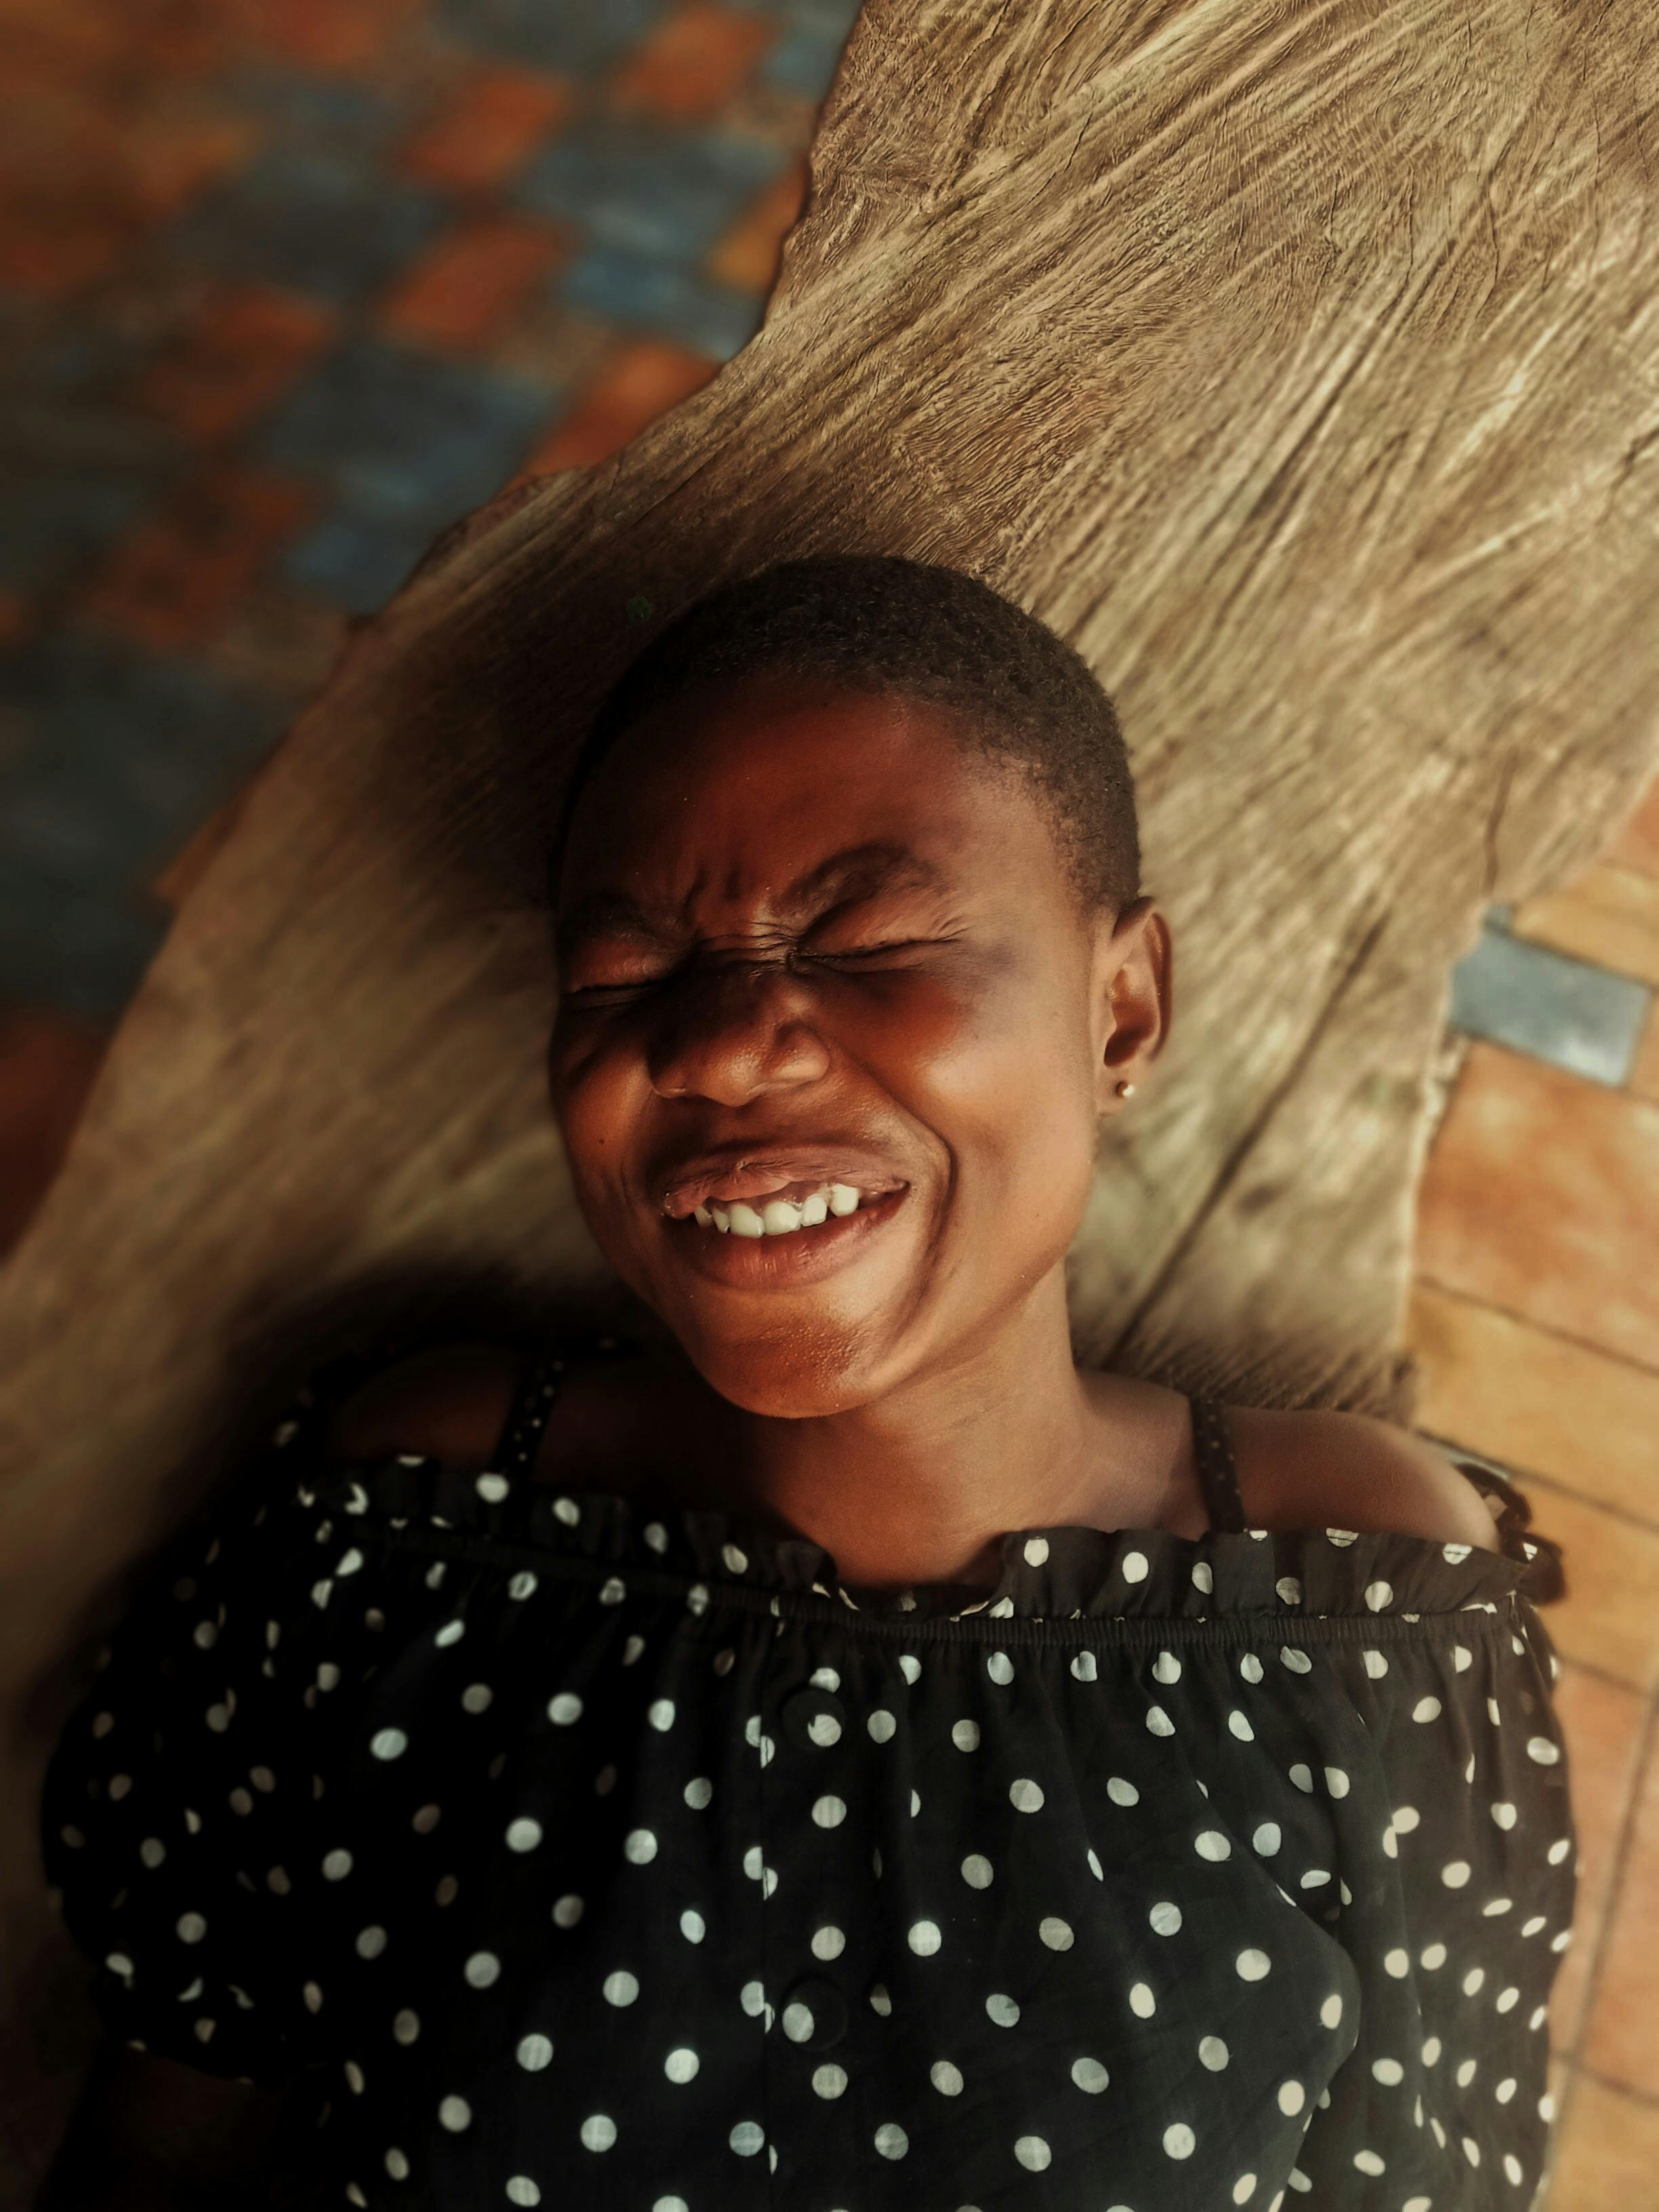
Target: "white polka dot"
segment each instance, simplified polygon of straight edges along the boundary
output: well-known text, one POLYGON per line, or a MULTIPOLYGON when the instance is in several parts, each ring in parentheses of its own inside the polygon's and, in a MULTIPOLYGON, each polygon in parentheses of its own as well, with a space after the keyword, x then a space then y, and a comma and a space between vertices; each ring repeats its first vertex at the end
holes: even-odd
POLYGON ((964 1718, 956 1722, 951 1728, 951 1740, 956 1747, 964 1752, 971 1752, 978 1748, 981 1741, 981 1732, 978 1723, 972 1720, 964 1718))
POLYGON ((811 1940, 811 1948, 814 1956, 823 1961, 831 1961, 841 1954, 845 1946, 845 1935, 837 1926, 828 1924, 817 1928, 811 1940))
POLYGON ((392 2024, 393 2037, 400 2045, 408 2045, 416 2039, 420 2032, 419 2017, 411 2010, 403 2009, 395 2015, 392 2024))
POLYGON ((1163 2138, 1163 2147, 1167 2155, 1173 2159, 1183 2160, 1190 2156, 1195 2148, 1196 2138, 1193 2127, 1183 2122, 1176 2122, 1165 2129, 1163 2138))
POLYGON ((360 1956, 367 1960, 380 1956, 386 1949, 388 1939, 386 1929, 377 1924, 362 1929, 356 1940, 356 1948, 360 1956))
POLYGON ((1305 2090, 1303 2084, 1294 2080, 1289 2080, 1281 2084, 1276 2097, 1279 2110, 1287 2116, 1294 2116, 1303 2110, 1305 2101, 1305 2090))
POLYGON ((520 1816, 512 1821, 506 1831, 505 1839, 508 1848, 520 1854, 533 1850, 540 1844, 543 1835, 542 1826, 538 1821, 528 1816, 520 1816))
POLYGON ((617 2138, 617 2129, 613 2120, 605 2114, 592 2114, 583 2120, 580 2131, 580 2138, 585 2148, 595 2151, 604 2151, 612 2147, 617 2138))
POLYGON ((1145 2019, 1152 2016, 1156 2008, 1156 2001, 1150 1985, 1143 1981, 1132 1985, 1129 1994, 1130 2008, 1138 2017, 1145 2019))
POLYGON ((407 1747, 408 1739, 403 1731, 395 1728, 388 1728, 378 1731, 373 1737, 369 1747, 372 1754, 380 1759, 390 1760, 401 1755, 407 1747))
POLYGON ((1224 2039, 1213 2035, 1206 2035, 1198 2045, 1198 2054, 1201 2063, 1211 2071, 1222 2071, 1229 2063, 1230 2055, 1224 2039))
POLYGON ((652 1703, 647 1709, 647 1718, 649 1724, 659 1732, 666 1732, 673 1724, 676 1709, 673 1699, 659 1698, 652 1703))
POLYGON ((437 1824, 441 1817, 441 1809, 436 1804, 428 1804, 418 1809, 412 1818, 411 1825, 417 1832, 428 1833, 437 1824))
POLYGON ((554 2054, 554 2045, 550 2039, 542 2033, 530 2033, 522 2038, 517 2045, 515 2056, 519 2063, 525 2070, 535 2072, 544 2070, 550 2063, 554 2054))
POLYGON ((1014 2146, 1015 2155, 1019 2164, 1029 2171, 1038 2172, 1045 2170, 1051 2162, 1052 2154, 1048 2142, 1034 2134, 1018 2137, 1014 2146))
POLYGON ((879 2154, 890 2160, 902 2159, 908 2150, 908 2137, 904 2129, 896 2122, 888 2122, 877 2128, 874 2137, 875 2148, 879 2154))
POLYGON ((843 1822, 847 1815, 847 1806, 844 1800, 836 1795, 826 1795, 816 1800, 811 1808, 811 1818, 817 1826, 823 1828, 836 1827, 843 1822))
POLYGON ((623 1848, 624 1856, 632 1864, 641 1865, 650 1863, 657 1856, 658 1843, 654 1832, 646 1828, 639 1828, 632 1831, 625 1837, 623 1848))
POLYGON ((325 1879, 331 1881, 341 1880, 349 1874, 353 1864, 352 1853, 343 1849, 337 1849, 328 1853, 322 1861, 322 1872, 325 1879))
POLYGON ((706 1932, 706 1924, 702 1915, 694 1910, 687 1908, 680 1917, 680 1926, 682 1932, 690 1942, 702 1942, 706 1932))
POLYGON ((1041 1941, 1052 1950, 1065 1951, 1073 1948, 1075 1939, 1073 1929, 1064 1918, 1055 1916, 1048 1916, 1042 1920, 1038 1930, 1041 1941))
POLYGON ((465 1979, 472 1987, 482 1988, 492 1985, 500 1976, 501 1962, 496 1955, 488 1951, 480 1951, 471 1955, 465 1963, 464 1972, 465 1979))
POLYGON ((1180 1907, 1170 1899, 1154 1904, 1148 1915, 1150 1924, 1160 1935, 1171 1936, 1179 1932, 1183 1923, 1183 1917, 1180 1907))
POLYGON ((868 1734, 876 1743, 884 1743, 890 1740, 895 1733, 896 1725, 895 1716, 884 1708, 878 1708, 870 1714, 866 1724, 868 1734))
POLYGON ((574 1693, 562 1692, 556 1695, 550 1700, 547 1710, 549 1718, 558 1725, 569 1725, 579 1718, 583 1709, 583 1700, 574 1693))
POLYGON ((931 2067, 929 2078, 933 2085, 940 2094, 951 2096, 960 2095, 963 2087, 963 2077, 956 2065, 949 2061, 938 2061, 931 2067))
POLYGON ((811 2085, 816 2094, 826 2100, 834 2100, 844 2094, 848 2078, 844 2069, 834 2063, 826 2063, 816 2069, 811 2078, 811 2085))
POLYGON ((1045 1564, 1049 1557, 1049 1545, 1046 1537, 1036 1536, 1027 1540, 1024 1546, 1024 1556, 1027 1564, 1036 1566, 1045 1564))
POLYGON ((676 2083, 688 2082, 695 2078, 700 2068, 700 2060, 696 2050, 683 2046, 670 2051, 664 2061, 664 2072, 668 2080, 676 2083))
POLYGON ((470 2125, 472 2118, 471 2108, 465 2100, 457 2095, 451 2095, 444 2098, 440 2106, 438 2115, 441 2124, 447 2129, 458 2133, 470 2125))
POLYGON ((999 2026, 1010 2027, 1017 2024, 1020 2016, 1020 2007, 1013 1997, 1004 1993, 994 1992, 985 2000, 985 2009, 991 2021, 999 2026))
POLYGON ((1089 2094, 1098 2094, 1108 2086, 1109 2079, 1108 2069, 1098 2061, 1091 2057, 1079 2057, 1071 2067, 1071 2079, 1079 2088, 1089 2094))
POLYGON ((1235 2204, 1241 2206, 1248 2203, 1256 2188, 1258 2177, 1252 2172, 1241 2176, 1233 2187, 1232 2198, 1235 2204))
POLYGON ((1258 1948, 1251 1947, 1241 1952, 1236 1960, 1236 1968, 1240 1978, 1252 1982, 1263 1978, 1270 1971, 1271 1962, 1267 1954, 1258 1948))
POLYGON ((471 1713, 477 1713, 486 1710, 493 1700, 493 1690, 486 1684, 476 1683, 468 1686, 462 1694, 461 1702, 465 1710, 471 1713))
POLYGON ((1012 1662, 1006 1654, 999 1650, 990 1654, 986 1663, 986 1671, 994 1682, 1005 1686, 1013 1679, 1014 1669, 1012 1662))
POLYGON ((980 1890, 989 1887, 994 1879, 994 1870, 988 1859, 980 1854, 971 1854, 962 1862, 961 1872, 965 1881, 971 1887, 980 1890))
POLYGON ((909 1928, 908 1938, 910 1949, 918 1955, 925 1956, 935 1954, 939 1949, 943 1940, 938 1923, 925 1918, 915 1923, 909 1928))
POLYGON ((203 1915, 191 1911, 181 1916, 176 1923, 176 1933, 180 1940, 189 1944, 201 1941, 206 1932, 207 1923, 203 1915))
POLYGON ((1011 1802, 1016 1809, 1028 1813, 1036 1813, 1041 1809, 1046 1800, 1041 1786, 1034 1780, 1021 1778, 1011 1784, 1009 1793, 1011 1802))
POLYGON ((730 2148, 742 2156, 754 2155, 763 2147, 764 2141, 763 2129, 757 2122, 745 2120, 739 2122, 731 2130, 728 2138, 730 2148))
POLYGON ((602 1986, 604 1995, 609 2002, 617 2006, 630 2005, 637 1999, 640 1986, 637 1978, 630 1972, 618 1969, 607 1976, 602 1986))
POLYGON ((585 1907, 583 1898, 574 1893, 567 1893, 557 1899, 552 1909, 551 1916, 556 1924, 562 1929, 574 1926, 581 1918, 585 1907))

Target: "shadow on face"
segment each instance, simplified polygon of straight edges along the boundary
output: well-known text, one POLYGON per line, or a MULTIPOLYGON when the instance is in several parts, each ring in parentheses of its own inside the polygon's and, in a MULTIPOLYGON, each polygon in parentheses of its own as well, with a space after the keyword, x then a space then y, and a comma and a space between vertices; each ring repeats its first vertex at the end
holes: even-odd
POLYGON ((1161 1051, 1169 1013, 1170 936, 1149 898, 1117 917, 1080 913, 1042 800, 1020 773, 976 755, 948 709, 771 673, 682 695, 632 725, 594 771, 574 815, 556 911, 561 996, 549 1048, 550 1097, 585 1219, 609 1263, 665 1322, 714 1389, 752 1413, 796 1417, 846 1410, 931 1367, 975 1359, 1006 1329, 1065 1324, 1064 1262, 1090 1191, 1100 1123, 1121 1077, 1161 1051), (811 1227, 740 1250, 716 1228, 666 1215, 663 1192, 691 1156, 738 1143, 747 1151, 854 1146, 908 1185, 897 1206, 813 1261, 811 1227))

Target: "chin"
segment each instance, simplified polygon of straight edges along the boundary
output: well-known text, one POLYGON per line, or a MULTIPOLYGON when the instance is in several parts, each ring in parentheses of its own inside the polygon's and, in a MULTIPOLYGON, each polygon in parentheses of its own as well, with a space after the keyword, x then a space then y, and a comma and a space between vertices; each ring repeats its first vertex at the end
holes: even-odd
POLYGON ((755 1415, 778 1419, 819 1418, 850 1410, 878 1394, 869 1383, 860 1387, 849 1370, 856 1364, 842 1336, 801 1340, 799 1331, 781 1341, 763 1336, 736 1341, 675 1330, 675 1334, 708 1384, 732 1404, 755 1415))

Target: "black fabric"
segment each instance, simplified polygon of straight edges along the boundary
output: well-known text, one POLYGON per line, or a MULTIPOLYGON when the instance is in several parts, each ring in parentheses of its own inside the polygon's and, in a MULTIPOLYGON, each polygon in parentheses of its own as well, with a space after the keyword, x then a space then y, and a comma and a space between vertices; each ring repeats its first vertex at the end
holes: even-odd
MULTIPOLYGON (((1354 2212, 1510 2212, 1534 2200, 1550 2136, 1547 2005, 1574 1914, 1577 1844, 1550 1640, 1524 1587, 1535 1562, 1512 1528, 1502 1553, 1389 1534, 1220 1528, 1200 1538, 1068 1527, 1008 1533, 996 1591, 846 1589, 827 1550, 721 1510, 659 1513, 527 1480, 566 1357, 622 1356, 607 1339, 562 1342, 526 1377, 495 1468, 470 1477, 413 1455, 336 1472, 320 1449, 328 1395, 305 1390, 265 1453, 123 1620, 52 1755, 41 1817, 45 1864, 112 2033, 210 2072, 295 2089, 283 2151, 324 2203, 462 2209, 540 2204, 568 2212, 1200 2212, 1299 2203, 1354 2212)), ((1222 1522, 1231 1467, 1207 1444, 1200 1462, 1222 1522)))

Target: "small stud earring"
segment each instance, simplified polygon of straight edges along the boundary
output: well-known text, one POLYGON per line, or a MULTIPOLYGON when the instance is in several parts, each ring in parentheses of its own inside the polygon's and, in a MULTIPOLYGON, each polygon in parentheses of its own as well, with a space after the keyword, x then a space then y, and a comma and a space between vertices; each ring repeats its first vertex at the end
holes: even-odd
POLYGON ((1117 1093, 1121 1096, 1127 1097, 1133 1094, 1136 1086, 1132 1081, 1120 1080, 1116 1086, 1117 1093))

